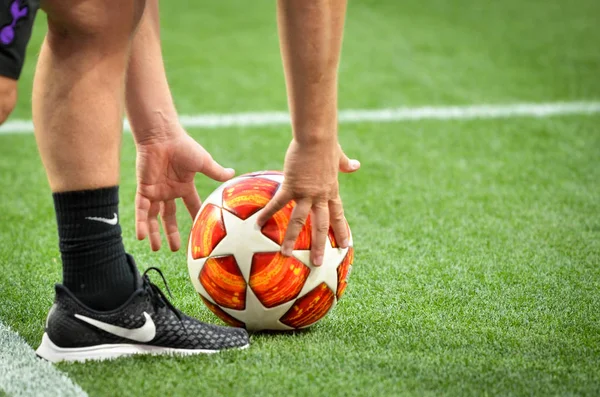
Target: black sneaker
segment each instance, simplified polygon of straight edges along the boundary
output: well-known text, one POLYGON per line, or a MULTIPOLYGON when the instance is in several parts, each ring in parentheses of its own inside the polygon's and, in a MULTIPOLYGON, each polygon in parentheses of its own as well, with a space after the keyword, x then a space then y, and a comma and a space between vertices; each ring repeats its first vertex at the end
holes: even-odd
MULTIPOLYGON (((101 360, 136 354, 178 354, 185 355, 215 353, 225 349, 238 348, 242 349, 249 346, 248 333, 243 329, 205 324, 182 313, 171 304, 160 289, 149 280, 148 271, 155 270, 165 279, 158 268, 148 268, 140 279, 138 288, 121 307, 110 311, 96 311, 85 306, 64 286, 57 284, 55 302, 49 312, 44 333, 40 347, 36 351, 37 355, 52 362, 69 361, 101 360)), ((130 264, 135 268, 133 258, 129 257, 130 264)))

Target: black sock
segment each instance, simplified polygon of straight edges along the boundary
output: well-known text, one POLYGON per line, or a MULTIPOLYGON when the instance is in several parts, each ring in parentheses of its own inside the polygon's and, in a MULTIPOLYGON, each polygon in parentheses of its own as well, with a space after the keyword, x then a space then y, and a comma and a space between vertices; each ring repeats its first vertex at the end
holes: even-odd
POLYGON ((121 228, 118 222, 118 186, 91 190, 63 192, 53 194, 58 227, 60 248, 63 265, 63 283, 79 300, 96 310, 111 310, 125 302, 135 289, 137 274, 128 262, 122 241, 121 228))

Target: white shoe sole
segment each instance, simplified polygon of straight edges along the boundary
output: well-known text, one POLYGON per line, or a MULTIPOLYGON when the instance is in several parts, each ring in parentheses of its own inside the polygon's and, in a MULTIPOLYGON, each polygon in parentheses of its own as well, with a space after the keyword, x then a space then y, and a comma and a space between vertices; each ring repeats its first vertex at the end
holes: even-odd
MULTIPOLYGON (((141 354, 150 355, 187 355, 210 354, 217 353, 222 350, 180 349, 148 345, 132 344, 107 344, 77 348, 62 348, 54 344, 50 339, 46 333, 44 333, 41 344, 36 351, 37 355, 53 363, 64 361, 75 362, 83 362, 89 360, 100 361, 141 354)), ((248 344, 236 349, 244 349, 250 346, 248 344)))

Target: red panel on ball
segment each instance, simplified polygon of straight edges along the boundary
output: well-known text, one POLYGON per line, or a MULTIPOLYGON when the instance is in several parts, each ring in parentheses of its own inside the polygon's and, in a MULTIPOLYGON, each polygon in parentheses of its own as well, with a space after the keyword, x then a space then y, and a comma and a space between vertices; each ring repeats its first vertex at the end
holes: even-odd
POLYGON ((226 232, 222 217, 221 209, 214 205, 209 204, 204 207, 195 223, 191 232, 191 251, 193 259, 197 259, 209 256, 212 251, 215 247, 225 236, 226 232))
MULTIPOLYGON (((264 235, 276 243, 280 245, 282 244, 291 216, 292 211, 296 204, 293 200, 279 211, 270 219, 265 224, 261 230, 264 235)), ((311 247, 311 219, 309 215, 297 239, 293 249, 298 250, 309 250, 311 247)))
POLYGON ((284 315, 279 322, 294 328, 300 328, 308 326, 323 318, 333 305, 335 298, 334 294, 331 290, 324 282, 305 295, 297 300, 294 304, 284 315))
POLYGON ((265 307, 270 308, 284 303, 296 298, 302 289, 305 281, 311 270, 294 257, 286 257, 278 252, 274 253, 258 253, 253 255, 249 285, 259 300, 265 307))
POLYGON ((336 294, 338 301, 345 291, 348 283, 348 279, 353 262, 354 258, 354 252, 353 247, 349 247, 348 251, 342 262, 337 269, 338 279, 337 293, 336 294))
MULTIPOLYGON (((338 243, 336 238, 332 227, 330 227, 329 230, 328 234, 331 244, 333 248, 339 248, 339 243, 338 243)), ((347 221, 344 221, 348 237, 350 237, 350 229, 348 224, 347 221)))
POLYGON ((291 214, 294 207, 294 201, 290 202, 283 208, 273 215, 273 217, 268 220, 262 228, 261 230, 264 235, 276 243, 282 245, 285 233, 291 214))
POLYGON ((265 206, 273 196, 279 187, 279 183, 265 178, 255 177, 257 178, 246 178, 227 187, 223 192, 223 207, 235 215, 244 220, 248 218, 257 212, 265 206))
POLYGON ((227 324, 236 327, 245 327, 244 323, 236 319, 227 313, 218 306, 214 304, 200 294, 199 295, 208 308, 218 317, 222 320, 227 324))
POLYGON ((332 227, 330 227, 328 232, 328 236, 331 243, 331 246, 334 248, 338 248, 339 246, 339 245, 335 237, 335 235, 332 227))
POLYGON ((199 275, 199 280, 206 291, 218 305, 228 308, 239 310, 245 309, 245 301, 246 283, 236 262, 234 256, 211 257, 206 261, 199 275))

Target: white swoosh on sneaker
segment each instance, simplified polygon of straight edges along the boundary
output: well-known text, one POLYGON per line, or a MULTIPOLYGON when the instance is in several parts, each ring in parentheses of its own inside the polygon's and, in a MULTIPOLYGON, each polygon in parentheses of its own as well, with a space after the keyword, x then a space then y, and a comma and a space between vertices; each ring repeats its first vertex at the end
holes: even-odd
POLYGON ((110 225, 117 225, 118 221, 118 217, 117 213, 114 213, 114 215, 112 219, 105 218, 101 217, 86 217, 84 218, 90 220, 94 221, 97 221, 109 224, 110 225))
POLYGON ((98 328, 111 334, 124 338, 140 342, 148 342, 155 338, 156 332, 156 327, 150 315, 145 312, 143 312, 146 321, 142 327, 131 329, 121 327, 99 321, 82 315, 77 314, 73 315, 78 319, 98 328))

